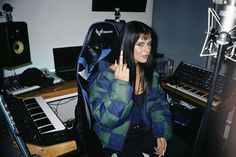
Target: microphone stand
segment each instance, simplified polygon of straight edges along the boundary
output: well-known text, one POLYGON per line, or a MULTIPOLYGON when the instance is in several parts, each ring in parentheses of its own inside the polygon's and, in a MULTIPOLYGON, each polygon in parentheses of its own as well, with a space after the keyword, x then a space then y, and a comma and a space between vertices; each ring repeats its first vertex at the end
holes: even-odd
POLYGON ((217 56, 215 66, 214 64, 214 69, 213 73, 212 82, 209 92, 208 98, 207 105, 205 108, 203 116, 199 127, 195 142, 193 152, 193 157, 202 157, 202 148, 204 143, 203 143, 205 139, 205 134, 207 129, 208 123, 208 117, 210 110, 211 112, 212 101, 213 103, 214 92, 216 85, 219 72, 221 68, 222 60, 225 51, 230 41, 230 35, 226 32, 221 32, 218 37, 216 41, 218 44, 217 56))
POLYGON ((4 88, 4 72, 2 67, 0 64, 0 94, 3 92, 4 88))

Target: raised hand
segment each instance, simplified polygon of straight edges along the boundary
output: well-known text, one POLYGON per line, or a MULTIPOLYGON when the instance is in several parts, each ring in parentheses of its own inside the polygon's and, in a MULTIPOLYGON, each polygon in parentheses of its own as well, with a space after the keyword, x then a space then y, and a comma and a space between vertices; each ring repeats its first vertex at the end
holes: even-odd
POLYGON ((117 59, 115 62, 115 78, 119 80, 128 81, 129 81, 129 67, 128 69, 127 64, 123 64, 123 51, 121 51, 119 59, 119 63, 117 65, 117 59))
POLYGON ((167 146, 167 142, 165 138, 157 138, 157 147, 154 147, 155 152, 154 153, 159 157, 161 157, 165 155, 166 148, 167 146))

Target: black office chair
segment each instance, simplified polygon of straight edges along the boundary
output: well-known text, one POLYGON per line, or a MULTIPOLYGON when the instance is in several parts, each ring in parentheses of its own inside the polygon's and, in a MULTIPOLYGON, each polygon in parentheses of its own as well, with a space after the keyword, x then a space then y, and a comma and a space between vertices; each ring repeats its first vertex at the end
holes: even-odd
POLYGON ((115 41, 117 41, 119 34, 117 28, 114 24, 110 22, 105 21, 103 22, 98 22, 91 25, 86 36, 81 52, 78 58, 77 73, 78 98, 78 100, 75 111, 75 128, 78 133, 78 146, 88 154, 88 157, 104 157, 103 150, 101 143, 97 136, 93 130, 93 118, 90 110, 88 104, 87 97, 88 81, 90 78, 90 76, 97 72, 98 68, 98 62, 108 56, 113 46, 115 41))

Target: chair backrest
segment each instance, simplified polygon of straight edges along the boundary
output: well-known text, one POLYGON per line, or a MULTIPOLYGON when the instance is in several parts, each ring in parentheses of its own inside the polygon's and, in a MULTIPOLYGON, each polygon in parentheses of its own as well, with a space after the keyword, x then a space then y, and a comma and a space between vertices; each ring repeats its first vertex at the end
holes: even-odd
POLYGON ((125 20, 119 20, 119 21, 111 19, 106 19, 104 20, 115 24, 117 28, 119 33, 120 33, 124 26, 125 26, 126 22, 125 20))
POLYGON ((98 22, 91 25, 89 29, 83 44, 83 47, 80 53, 78 58, 77 71, 77 76, 78 96, 78 100, 75 111, 75 126, 78 133, 78 141, 81 148, 85 149, 89 156, 103 157, 102 146, 98 138, 92 128, 93 124, 93 118, 90 111, 88 104, 87 98, 88 81, 90 78, 91 74, 95 73, 98 69, 98 62, 106 57, 110 52, 112 48, 114 43, 118 38, 119 34, 117 28, 113 23, 104 21, 105 22, 98 22))

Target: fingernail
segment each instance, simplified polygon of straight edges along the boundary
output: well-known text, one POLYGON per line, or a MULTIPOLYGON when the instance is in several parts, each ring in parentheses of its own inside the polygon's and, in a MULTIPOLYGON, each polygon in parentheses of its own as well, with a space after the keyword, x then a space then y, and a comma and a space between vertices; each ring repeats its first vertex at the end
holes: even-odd
POLYGON ((162 154, 164 157, 165 152, 163 150, 162 154))

